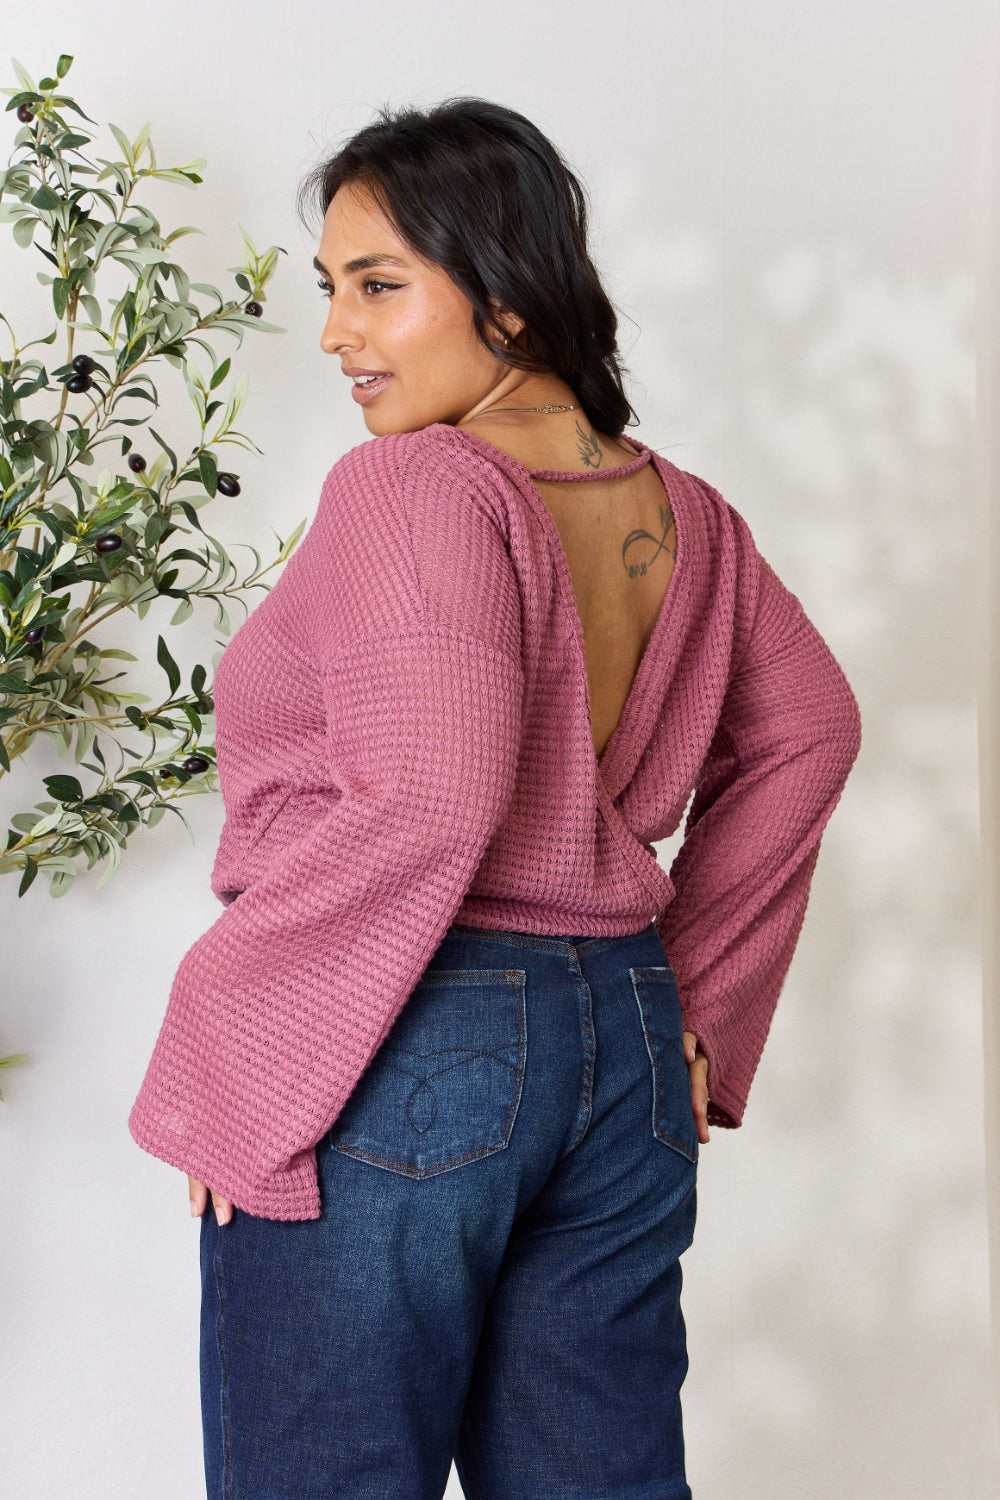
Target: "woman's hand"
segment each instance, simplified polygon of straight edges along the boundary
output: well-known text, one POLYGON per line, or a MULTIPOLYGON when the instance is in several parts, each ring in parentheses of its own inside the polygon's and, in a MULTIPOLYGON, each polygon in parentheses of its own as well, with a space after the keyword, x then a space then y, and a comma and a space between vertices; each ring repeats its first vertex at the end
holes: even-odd
MULTIPOLYGON (((188 1174, 189 1193, 192 1216, 201 1216, 206 1208, 209 1194, 209 1190, 205 1184, 188 1174)), ((211 1195, 217 1219, 220 1225, 227 1223, 232 1219, 234 1210, 232 1202, 212 1191, 211 1195)))
POLYGON ((691 1084, 692 1106, 696 1121, 699 1143, 709 1143, 710 1138, 707 1120, 708 1090, 707 1086, 708 1060, 706 1054, 699 1049, 696 1034, 684 1030, 683 1041, 685 1058, 688 1064, 691 1084))

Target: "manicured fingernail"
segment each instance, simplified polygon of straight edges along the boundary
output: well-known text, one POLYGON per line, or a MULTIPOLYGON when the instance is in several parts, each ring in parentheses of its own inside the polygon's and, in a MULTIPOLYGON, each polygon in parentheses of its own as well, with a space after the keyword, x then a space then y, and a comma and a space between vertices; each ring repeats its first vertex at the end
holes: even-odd
POLYGON ((199 1211, 196 1203, 193 1199, 190 1202, 190 1211, 192 1216, 198 1216, 199 1211))
POLYGON ((222 1207, 217 1206, 215 1210, 218 1223, 222 1226, 226 1221, 222 1207))

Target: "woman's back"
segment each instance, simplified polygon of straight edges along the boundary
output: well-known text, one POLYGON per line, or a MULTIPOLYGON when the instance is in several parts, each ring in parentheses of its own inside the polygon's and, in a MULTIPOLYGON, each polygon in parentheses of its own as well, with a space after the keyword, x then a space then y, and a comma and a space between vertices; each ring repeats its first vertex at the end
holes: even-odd
POLYGON ((508 419, 484 413, 469 429, 513 457, 528 470, 558 532, 571 581, 585 649, 594 753, 599 759, 618 724, 673 574, 677 545, 675 524, 669 497, 654 464, 647 463, 629 473, 603 479, 604 472, 630 463, 641 450, 622 439, 614 439, 585 427, 569 413, 547 420, 545 429, 514 428, 508 419), (535 471, 572 473, 584 481, 543 478, 535 471))

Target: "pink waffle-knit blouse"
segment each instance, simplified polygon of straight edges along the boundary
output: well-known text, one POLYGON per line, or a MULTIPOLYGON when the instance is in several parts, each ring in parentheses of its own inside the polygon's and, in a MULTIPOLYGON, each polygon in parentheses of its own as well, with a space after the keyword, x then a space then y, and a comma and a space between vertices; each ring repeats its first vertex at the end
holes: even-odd
POLYGON ((655 921, 676 976, 686 1027, 697 1034, 709 1059, 710 1123, 737 1127, 800 930, 821 836, 859 748, 859 709, 839 665, 797 601, 757 551, 746 524, 713 487, 632 438, 637 457, 616 467, 583 472, 531 470, 469 430, 438 422, 420 430, 373 438, 351 449, 328 472, 315 518, 272 589, 230 639, 214 681, 217 763, 226 814, 211 883, 224 909, 183 956, 128 1127, 139 1145, 257 1216, 294 1220, 320 1216, 316 1146, 335 1120, 452 923, 546 934, 626 935, 655 921), (532 477, 586 481, 631 472, 651 461, 674 509, 677 563, 620 719, 599 761, 594 752, 582 629, 561 538, 532 477), (652 846, 677 830, 687 806, 684 840, 668 874, 652 846))

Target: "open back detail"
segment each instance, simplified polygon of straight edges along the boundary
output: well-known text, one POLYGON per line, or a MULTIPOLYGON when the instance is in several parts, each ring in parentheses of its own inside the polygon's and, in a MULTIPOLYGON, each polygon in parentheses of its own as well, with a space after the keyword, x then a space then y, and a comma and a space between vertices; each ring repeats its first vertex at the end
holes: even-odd
POLYGON ((570 470, 525 467, 518 459, 467 429, 453 429, 476 446, 499 457, 519 470, 533 499, 549 541, 563 599, 575 640, 587 721, 597 769, 605 780, 622 725, 634 735, 642 735, 641 710, 650 703, 647 679, 656 675, 662 634, 669 629, 667 602, 680 553, 676 517, 667 486, 665 467, 651 448, 635 439, 622 439, 638 450, 635 459, 602 469, 570 470), (656 475, 654 500, 645 489, 646 525, 629 528, 613 514, 630 503, 620 483, 648 466, 656 475), (584 530, 572 515, 573 485, 597 486, 608 483, 610 513, 604 516, 612 538, 601 534, 600 525, 586 516, 584 530), (645 553, 635 565, 638 577, 628 578, 619 538, 635 552, 645 544, 645 553), (647 575, 644 562, 654 562, 647 575), (651 518, 654 503, 658 520, 651 518), (628 588, 637 595, 629 601, 628 588))
POLYGON ((603 470, 584 471, 528 470, 551 516, 556 534, 552 546, 560 554, 568 607, 575 613, 583 666, 587 680, 587 708, 595 754, 601 766, 623 717, 629 713, 632 692, 646 654, 656 655, 653 637, 657 633, 674 570, 677 546, 676 523, 665 482, 651 461, 653 451, 644 447, 634 461, 603 470), (589 484, 588 499, 598 491, 604 504, 595 515, 593 506, 574 506, 580 492, 569 487, 581 481, 589 484), (639 497, 628 477, 648 467, 648 475, 657 475, 651 490, 642 483, 639 497))

